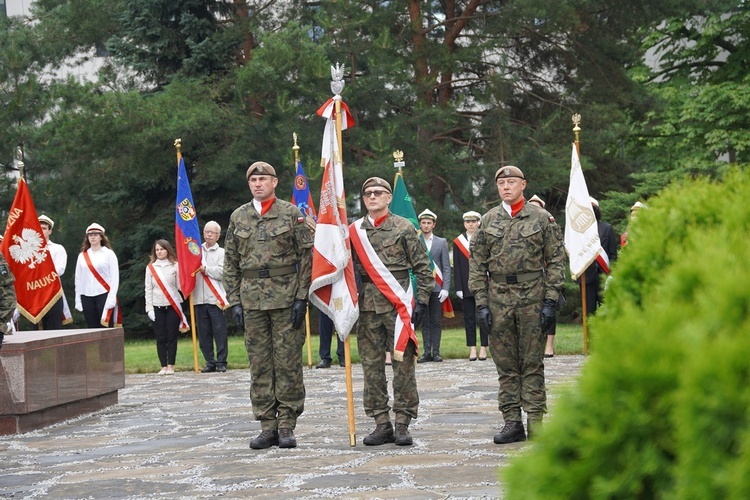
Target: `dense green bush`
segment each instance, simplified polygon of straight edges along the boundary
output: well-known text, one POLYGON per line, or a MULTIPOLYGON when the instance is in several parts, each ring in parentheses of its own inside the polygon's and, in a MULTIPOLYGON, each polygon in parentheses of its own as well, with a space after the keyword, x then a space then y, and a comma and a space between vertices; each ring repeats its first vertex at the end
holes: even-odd
POLYGON ((750 175, 735 169, 726 175, 722 183, 700 180, 680 182, 650 201, 630 229, 628 245, 622 252, 605 297, 606 306, 591 323, 592 349, 576 387, 561 398, 539 439, 524 456, 520 457, 501 475, 508 487, 508 498, 750 498, 750 251, 750 175))

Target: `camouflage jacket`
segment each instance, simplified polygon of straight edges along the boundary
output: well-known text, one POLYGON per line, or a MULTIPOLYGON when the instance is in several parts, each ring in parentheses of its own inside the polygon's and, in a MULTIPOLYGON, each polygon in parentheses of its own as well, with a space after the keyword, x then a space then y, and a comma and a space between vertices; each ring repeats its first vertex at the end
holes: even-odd
POLYGON ((557 301, 565 279, 565 257, 562 232, 554 219, 547 211, 528 203, 512 219, 500 204, 482 217, 481 223, 470 243, 469 279, 468 286, 475 296, 477 305, 489 305, 489 299, 496 300, 502 295, 502 300, 515 303, 540 301, 547 298, 557 301), (504 277, 508 275, 530 273, 544 271, 539 278, 513 284, 499 283, 487 276, 504 277))
POLYGON ((307 299, 311 276, 313 237, 301 213, 295 205, 277 198, 269 210, 261 217, 251 202, 240 207, 232 213, 226 235, 223 280, 230 306, 242 303, 244 309, 266 310, 290 307, 295 299, 307 299), (297 273, 266 277, 243 277, 243 271, 271 270, 288 266, 297 266, 297 273))
POLYGON ((14 286, 15 279, 5 259, 4 255, 0 252, 0 334, 8 334, 7 323, 11 321, 16 305, 16 296, 14 286))
MULTIPOLYGON (((361 227, 367 232, 368 239, 375 251, 390 272, 411 270, 416 277, 417 285, 414 298, 426 304, 435 285, 426 248, 418 236, 412 223, 403 217, 391 213, 376 229, 365 216, 361 227)), ((378 314, 386 313, 391 311, 395 308, 391 303, 378 289, 374 283, 364 281, 360 287, 359 300, 359 311, 373 311, 378 314)), ((355 273, 362 277, 367 275, 354 251, 355 273)), ((405 290, 408 286, 409 277, 397 279, 405 290)))

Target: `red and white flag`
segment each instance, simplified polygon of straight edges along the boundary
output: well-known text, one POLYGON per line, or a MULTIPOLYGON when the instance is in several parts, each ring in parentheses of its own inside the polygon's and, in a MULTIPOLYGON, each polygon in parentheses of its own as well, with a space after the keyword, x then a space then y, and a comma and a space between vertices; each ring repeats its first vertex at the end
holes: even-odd
POLYGON ((37 324, 41 319, 62 295, 62 287, 52 259, 47 249, 47 244, 41 228, 33 202, 25 180, 19 179, 17 192, 9 213, 4 238, 0 247, 14 276, 18 311, 32 323, 37 324))
MULTIPOLYGON (((312 278, 309 295, 310 301, 324 313, 331 318, 341 340, 345 340, 359 317, 358 297, 351 253, 351 246, 345 202, 345 195, 341 155, 336 132, 334 100, 332 99, 318 110, 318 114, 326 119, 323 141, 321 165, 325 167, 318 210, 318 217, 314 240, 312 270, 312 278)), ((342 130, 354 125, 349 112, 345 104, 341 101, 342 117, 342 130)))
POLYGON ((609 259, 601 245, 596 219, 575 144, 573 143, 569 189, 566 204, 566 222, 564 240, 566 250, 569 256, 571 276, 574 280, 581 276, 593 262, 597 261, 605 272, 609 275, 609 259))

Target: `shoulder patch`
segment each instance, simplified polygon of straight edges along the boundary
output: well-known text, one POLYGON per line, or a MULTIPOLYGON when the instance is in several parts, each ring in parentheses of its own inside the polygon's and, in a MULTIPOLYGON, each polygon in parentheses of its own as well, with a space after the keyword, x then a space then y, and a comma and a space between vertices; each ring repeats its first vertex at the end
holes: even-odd
POLYGON ((297 222, 298 224, 301 223, 305 222, 305 218, 301 215, 297 217, 297 222))
POLYGON ((9 274, 9 269, 7 265, 8 264, 3 263, 1 264, 0 265, 0 276, 3 277, 7 277, 9 274))
POLYGON ((549 221, 552 223, 555 223, 555 219, 551 214, 549 217, 549 221))

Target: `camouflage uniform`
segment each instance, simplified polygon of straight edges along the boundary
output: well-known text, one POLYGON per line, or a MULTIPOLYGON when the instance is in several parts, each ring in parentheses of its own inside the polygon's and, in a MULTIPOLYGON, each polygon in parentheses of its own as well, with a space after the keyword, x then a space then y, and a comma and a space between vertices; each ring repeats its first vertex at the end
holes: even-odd
MULTIPOLYGON (((390 423, 387 381, 385 373, 385 351, 393 349, 393 339, 397 312, 393 305, 368 278, 354 252, 356 271, 364 279, 359 294, 359 307, 360 313, 357 330, 357 342, 364 375, 364 389, 363 400, 366 415, 375 419, 376 424, 390 423)), ((390 213, 376 229, 365 216, 361 228, 366 231, 369 241, 377 254, 389 271, 398 273, 412 270, 417 279, 416 299, 426 304, 435 284, 425 246, 419 239, 411 222, 400 216, 390 213)), ((393 406, 396 423, 407 424, 417 416, 419 401, 415 373, 416 354, 417 346, 412 342, 408 342, 403 361, 393 360, 393 385, 394 401, 393 406)), ((396 277, 405 290, 409 284, 409 276, 396 277)))
POLYGON ((564 282, 564 247, 560 228, 546 211, 527 203, 512 219, 501 205, 494 208, 482 217, 481 224, 470 243, 469 288, 475 296, 477 306, 488 306, 492 314, 492 322, 489 338, 489 347, 499 375, 499 407, 506 422, 521 422, 521 406, 529 414, 542 415, 546 410, 543 356, 546 338, 541 328, 540 314, 543 300, 547 298, 556 301, 564 282))
POLYGON ((3 336, 9 333, 7 325, 12 319, 13 314, 17 304, 14 286, 15 279, 9 267, 3 254, 0 252, 0 346, 2 346, 3 336))
POLYGON ((252 376, 251 397, 254 415, 264 430, 274 431, 280 428, 295 429, 297 417, 303 412, 305 394, 302 369, 302 349, 305 339, 303 328, 294 329, 290 321, 292 305, 296 299, 306 300, 311 279, 312 251, 313 239, 301 213, 295 205, 277 198, 262 217, 250 202, 236 209, 231 216, 225 241, 224 280, 229 305, 241 304, 244 312, 245 344, 252 376))

